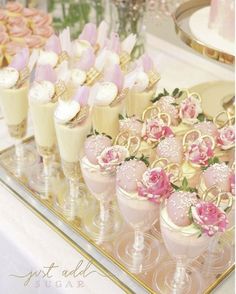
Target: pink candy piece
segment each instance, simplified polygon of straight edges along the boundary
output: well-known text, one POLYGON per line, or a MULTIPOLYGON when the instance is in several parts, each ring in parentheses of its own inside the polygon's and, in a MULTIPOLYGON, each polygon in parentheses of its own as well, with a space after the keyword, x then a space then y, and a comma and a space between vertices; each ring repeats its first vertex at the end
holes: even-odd
POLYGON ((92 135, 85 140, 84 149, 85 154, 88 160, 93 164, 98 164, 98 160, 97 158, 102 152, 106 147, 108 147, 112 146, 112 142, 111 139, 104 135, 92 135))
POLYGON ((88 41, 91 45, 95 45, 96 44, 97 36, 97 29, 95 24, 91 23, 87 23, 84 27, 83 31, 82 32, 79 37, 79 40, 84 40, 88 41))
POLYGON ((75 100, 82 106, 84 106, 88 105, 89 92, 89 88, 87 86, 83 86, 79 88, 76 93, 74 97, 72 98, 75 100))
POLYGON ((185 192, 183 191, 178 191, 180 192, 175 192, 171 195, 167 201, 167 211, 170 218, 175 225, 183 227, 191 224, 191 220, 189 216, 189 214, 190 206, 197 203, 198 201, 198 197, 197 199, 196 193, 185 192))
POLYGON ((117 33, 112 32, 111 35, 110 40, 107 40, 106 47, 109 50, 114 52, 118 54, 120 54, 121 48, 121 46, 119 36, 117 33))
POLYGON ((123 87, 124 83, 124 76, 119 66, 117 64, 113 66, 107 69, 107 70, 104 74, 104 80, 110 82, 115 83, 118 88, 119 91, 121 91, 123 87))
POLYGON ((77 64, 78 68, 87 72, 90 68, 94 65, 96 57, 95 56, 94 52, 92 48, 88 48, 85 52, 83 52, 81 57, 78 63, 77 64))
POLYGON ((212 186, 216 185, 220 190, 225 192, 229 192, 231 188, 230 183, 231 170, 230 169, 225 163, 215 163, 215 164, 208 167, 203 173, 203 177, 206 188, 210 188, 212 186))
POLYGON ((14 68, 19 71, 23 70, 28 64, 29 60, 29 49, 26 47, 20 51, 20 52, 15 55, 12 61, 9 66, 14 68))
POLYGON ((49 81, 53 83, 55 83, 57 79, 56 73, 51 65, 39 65, 36 67, 35 74, 35 81, 49 81))
POLYGON ((60 54, 61 52, 61 48, 60 41, 59 37, 54 34, 47 40, 47 41, 45 45, 45 50, 48 51, 52 51, 56 53, 56 54, 60 54))
POLYGON ((200 131, 202 135, 208 135, 214 137, 212 138, 216 138, 218 134, 218 130, 214 123, 210 121, 203 121, 205 122, 200 122, 195 125, 194 124, 194 128, 200 131))
POLYGON ((170 138, 166 138, 159 143, 156 149, 157 155, 160 158, 164 158, 168 159, 171 163, 176 163, 181 164, 183 160, 183 148, 182 143, 180 139, 175 137, 168 137, 170 138))
POLYGON ((131 160, 123 162, 121 166, 117 168, 117 185, 123 189, 128 192, 137 192, 137 182, 140 182, 144 173, 147 169, 146 165, 143 161, 137 160, 133 159, 135 160, 131 160))

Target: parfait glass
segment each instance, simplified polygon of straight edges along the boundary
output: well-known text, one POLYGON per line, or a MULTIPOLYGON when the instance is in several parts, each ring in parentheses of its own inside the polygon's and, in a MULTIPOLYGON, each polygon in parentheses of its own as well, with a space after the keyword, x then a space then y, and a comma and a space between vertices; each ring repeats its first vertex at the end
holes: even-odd
POLYGON ((0 99, 1 109, 7 125, 10 137, 14 140, 15 149, 13 154, 7 154, 1 157, 3 164, 7 166, 16 176, 21 177, 25 168, 33 165, 36 161, 36 156, 35 152, 31 149, 24 146, 22 142, 26 135, 27 129, 28 107, 28 99, 29 83, 27 80, 20 88, 16 88, 6 89, 0 88, 0 99))
POLYGON ((56 171, 56 167, 55 163, 53 164, 55 154, 56 150, 56 137, 53 117, 54 113, 57 103, 53 102, 49 102, 45 104, 34 103, 32 101, 30 104, 30 108, 32 115, 32 119, 34 127, 34 132, 37 149, 39 154, 42 158, 42 162, 39 162, 31 172, 30 181, 30 186, 38 193, 39 193, 42 199, 46 199, 50 196, 51 184, 50 182, 51 176, 55 175, 56 171))
POLYGON ((118 204, 121 213, 127 224, 131 226, 134 231, 127 233, 117 240, 115 249, 115 253, 117 257, 132 273, 139 274, 149 271, 157 264, 160 256, 160 245, 158 240, 146 232, 150 229, 153 224, 159 217, 159 204, 137 197, 132 197, 131 193, 125 191, 118 186, 116 191, 118 204))
MULTIPOLYGON (((223 273, 233 262, 233 252, 231 243, 226 237, 227 231, 224 233, 219 232, 209 240, 209 245, 205 253, 198 259, 197 264, 200 265, 202 271, 207 278, 214 278, 218 274, 223 273)), ((229 192, 220 192, 216 186, 212 186, 205 191, 202 196, 202 200, 207 200, 213 202, 227 212, 229 221, 228 231, 234 227, 234 221, 230 220, 232 212, 234 218, 234 199, 233 195, 229 192)))
POLYGON ((208 245, 209 241, 209 237, 206 235, 199 236, 199 230, 191 229, 191 225, 187 227, 179 227, 170 222, 167 212, 166 202, 163 202, 160 214, 160 224, 162 236, 167 250, 173 259, 173 261, 167 261, 160 265, 153 276, 153 288, 159 293, 167 294, 170 293, 179 293, 184 294, 193 293, 198 294, 202 293, 202 281, 200 273, 191 266, 190 263, 204 252, 208 245))
POLYGON ((99 167, 90 165, 84 156, 81 161, 81 168, 84 180, 91 194, 98 200, 99 204, 99 210, 95 213, 93 209, 85 217, 83 222, 85 229, 92 238, 94 240, 98 243, 106 242, 112 239, 119 233, 122 228, 122 221, 114 205, 116 181, 116 171, 101 171, 99 167))

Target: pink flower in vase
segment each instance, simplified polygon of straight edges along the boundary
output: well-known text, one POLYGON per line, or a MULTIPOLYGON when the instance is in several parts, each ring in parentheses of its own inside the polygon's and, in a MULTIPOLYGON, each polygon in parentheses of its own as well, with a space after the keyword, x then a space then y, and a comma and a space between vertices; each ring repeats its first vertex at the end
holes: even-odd
POLYGON ((201 103, 200 102, 197 98, 190 96, 181 102, 179 112, 179 116, 182 120, 184 123, 191 124, 198 122, 198 120, 197 118, 200 113, 202 113, 201 103))
POLYGON ((116 168, 125 160, 125 158, 129 156, 129 152, 128 151, 124 146, 115 145, 110 147, 105 148, 101 154, 97 157, 98 163, 103 171, 115 172, 116 168))
POLYGON ((235 143, 235 130, 234 126, 227 126, 219 130, 218 136, 217 138, 217 142, 221 149, 225 150, 229 149, 233 147, 235 143))
POLYGON ((201 201, 196 204, 196 205, 191 207, 191 211, 193 222, 198 226, 199 226, 203 233, 205 233, 210 237, 214 235, 218 232, 224 232, 228 224, 228 220, 225 212, 215 205, 214 203, 210 202, 201 201))
POLYGON ((185 153, 186 157, 186 159, 190 161, 192 163, 199 165, 207 166, 208 165, 208 161, 214 154, 211 144, 208 142, 202 139, 197 139, 197 140, 192 143, 192 144, 188 146, 187 152, 185 153))
POLYGON ((166 137, 172 137, 174 136, 173 132, 170 127, 165 124, 163 120, 158 118, 153 118, 155 119, 148 119, 144 122, 142 130, 142 135, 143 139, 149 143, 158 142, 162 139, 166 137))
POLYGON ((138 194, 141 196, 146 197, 151 201, 155 202, 160 203, 162 199, 167 198, 170 196, 172 189, 169 178, 163 169, 158 167, 158 168, 149 169, 143 174, 142 181, 137 183, 138 189, 138 194))

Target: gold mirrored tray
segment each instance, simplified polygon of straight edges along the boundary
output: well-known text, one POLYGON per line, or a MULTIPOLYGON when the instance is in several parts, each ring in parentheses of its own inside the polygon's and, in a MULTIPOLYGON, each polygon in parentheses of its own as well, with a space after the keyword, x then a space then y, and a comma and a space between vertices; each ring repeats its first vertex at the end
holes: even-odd
POLYGON ((184 43, 198 52, 205 56, 218 61, 228 64, 234 64, 235 60, 234 56, 228 53, 224 52, 209 45, 203 42, 198 39, 193 35, 189 26, 189 22, 190 18, 193 14, 193 13, 202 8, 210 5, 210 0, 191 0, 184 3, 177 8, 173 15, 174 25, 175 23, 175 29, 177 34, 184 43))
MULTIPOLYGON (((60 172, 52 181, 56 181, 54 186, 59 187, 58 190, 53 190, 48 200, 41 199, 39 195, 29 188, 30 171, 25 172, 21 178, 15 177, 3 163, 2 159, 12 155, 13 146, 0 152, 0 181, 9 189, 13 192, 15 196, 21 200, 43 220, 48 224, 83 255, 102 271, 126 293, 155 293, 152 287, 152 271, 139 275, 132 274, 118 261, 114 255, 114 245, 119 236, 116 236, 114 241, 97 244, 86 234, 82 226, 83 218, 77 218, 73 221, 67 220, 61 213, 55 205, 55 197, 63 197, 62 185, 57 184, 63 182, 63 178, 60 172)), ((205 289, 203 293, 209 293, 227 277, 234 269, 234 265, 232 262, 225 271, 220 274, 215 275, 207 281, 205 289)), ((170 260, 163 243, 160 240, 161 246, 162 261, 170 260)), ((227 232, 227 239, 234 248, 234 229, 227 232)), ((29 148, 35 148, 34 138, 30 138, 23 143, 29 148)), ((125 227, 122 233, 130 231, 125 227)))

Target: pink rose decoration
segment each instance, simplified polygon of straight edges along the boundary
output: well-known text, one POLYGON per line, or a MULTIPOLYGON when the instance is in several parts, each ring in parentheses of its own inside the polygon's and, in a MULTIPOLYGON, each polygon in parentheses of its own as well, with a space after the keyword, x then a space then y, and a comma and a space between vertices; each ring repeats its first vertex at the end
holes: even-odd
POLYGON ((217 207, 214 203, 201 201, 196 204, 196 205, 191 207, 191 212, 193 220, 194 223, 201 228, 202 232, 207 234, 210 237, 214 235, 218 232, 224 232, 228 224, 229 223, 226 215, 224 211, 217 207))
POLYGON ((208 162, 209 158, 213 157, 214 153, 211 145, 206 141, 202 139, 199 139, 195 141, 190 145, 189 145, 185 155, 186 155, 186 159, 195 164, 206 166, 208 165, 208 162))
POLYGON ((230 177, 230 186, 232 195, 235 196, 235 173, 233 172, 230 177))
POLYGON ((151 201, 155 202, 160 203, 162 199, 168 198, 170 196, 172 189, 169 178, 162 168, 154 168, 148 170, 143 174, 142 181, 137 183, 138 189, 138 194, 141 196, 146 197, 151 201))
POLYGON ((158 142, 162 139, 166 137, 172 137, 174 136, 173 132, 170 127, 166 125, 162 119, 155 118, 153 119, 148 119, 144 122, 142 131, 142 135, 143 139, 149 143, 158 142))
POLYGON ((232 148, 235 144, 235 127, 233 126, 226 126, 219 130, 217 140, 217 142, 221 149, 226 150, 232 148))
POLYGON ((190 96, 181 102, 179 112, 179 116, 182 120, 184 123, 191 124, 198 122, 198 120, 197 118, 200 113, 202 113, 202 110, 200 102, 197 98, 193 97, 190 96))
POLYGON ((117 145, 116 145, 109 147, 105 148, 101 154, 97 157, 98 163, 102 170, 108 171, 111 172, 115 172, 116 168, 125 160, 125 158, 129 156, 129 152, 128 151, 125 147, 117 145))

